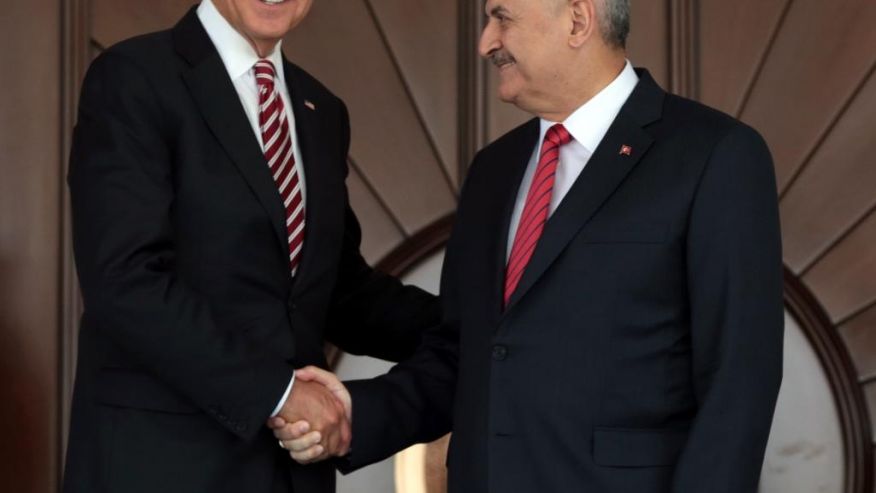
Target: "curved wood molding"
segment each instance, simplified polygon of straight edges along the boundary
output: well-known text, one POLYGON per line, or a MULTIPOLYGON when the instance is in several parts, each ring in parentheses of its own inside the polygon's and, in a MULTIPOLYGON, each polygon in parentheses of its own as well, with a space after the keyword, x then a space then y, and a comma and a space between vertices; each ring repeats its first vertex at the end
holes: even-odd
POLYGON ((448 214, 409 238, 391 252, 377 264, 376 269, 396 277, 402 277, 410 269, 418 263, 444 247, 450 236, 456 214, 448 214))
POLYGON ((844 440, 845 470, 845 493, 871 493, 873 489, 873 450, 871 440, 872 430, 864 395, 858 380, 857 373, 848 351, 836 328, 818 301, 801 281, 789 269, 785 267, 785 303, 788 310, 798 323, 813 347, 821 363, 833 392, 835 402, 841 422, 841 427, 844 440))

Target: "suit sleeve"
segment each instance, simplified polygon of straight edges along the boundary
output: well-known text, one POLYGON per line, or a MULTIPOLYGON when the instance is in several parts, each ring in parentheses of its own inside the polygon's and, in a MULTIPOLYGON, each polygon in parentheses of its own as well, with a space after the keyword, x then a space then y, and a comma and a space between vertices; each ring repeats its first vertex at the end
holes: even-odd
MULTIPOLYGON (((420 344, 423 332, 440 323, 440 305, 437 297, 414 286, 405 286, 398 279, 371 268, 360 254, 361 229, 357 219, 347 197, 345 227, 338 278, 332 299, 327 326, 326 338, 348 353, 371 356, 394 362, 400 361, 411 355, 420 344)), ((344 157, 349 147, 350 131, 346 107, 341 102, 341 115, 344 157)))
POLYGON ((687 242, 687 252, 694 390, 698 407, 688 440, 675 471, 673 493, 752 493, 756 492, 782 374, 783 316, 781 242, 775 180, 771 157, 765 143, 755 130, 737 124, 716 146, 705 168, 691 211, 687 242))
MULTIPOLYGON (((352 396, 353 408, 352 429, 353 433, 352 452, 337 464, 340 472, 347 473, 382 460, 416 443, 430 442, 442 436, 450 431, 459 355, 459 323, 450 312, 445 312, 447 316, 442 324, 423 333, 423 341, 413 356, 396 366, 387 374, 374 379, 344 382, 352 396)), ((454 303, 442 295, 442 304, 447 306, 454 303)), ((445 261, 445 272, 449 267, 445 261)))
POLYGON ((84 82, 77 125, 75 129, 68 178, 72 200, 74 252, 86 310, 100 332, 129 355, 132 361, 213 417, 234 434, 248 440, 256 435, 288 384, 294 370, 280 358, 264 351, 241 332, 218 329, 210 304, 176 275, 173 212, 174 202, 174 174, 170 151, 172 126, 144 72, 134 61, 122 54, 107 51, 94 62, 84 82))
MULTIPOLYGON (((456 225, 446 247, 441 282, 441 323, 425 332, 422 343, 412 356, 395 367, 387 374, 375 379, 346 382, 353 401, 353 433, 352 452, 337 463, 339 471, 347 473, 382 460, 416 443, 431 442, 451 431, 454 399, 459 369, 460 339, 460 306, 458 296, 459 270, 458 256, 464 254, 459 245, 458 229, 456 225)), ((464 217, 465 189, 457 217, 464 217)), ((476 172, 476 157, 466 184, 476 172)))

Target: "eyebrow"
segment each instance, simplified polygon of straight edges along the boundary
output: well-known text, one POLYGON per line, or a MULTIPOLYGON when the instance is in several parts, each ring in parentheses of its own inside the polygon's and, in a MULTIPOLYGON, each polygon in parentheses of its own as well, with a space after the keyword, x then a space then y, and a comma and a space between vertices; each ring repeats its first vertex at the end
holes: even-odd
POLYGON ((508 9, 505 7, 501 5, 497 6, 496 6, 490 10, 489 15, 492 16, 496 16, 500 14, 503 14, 508 15, 509 13, 508 9))

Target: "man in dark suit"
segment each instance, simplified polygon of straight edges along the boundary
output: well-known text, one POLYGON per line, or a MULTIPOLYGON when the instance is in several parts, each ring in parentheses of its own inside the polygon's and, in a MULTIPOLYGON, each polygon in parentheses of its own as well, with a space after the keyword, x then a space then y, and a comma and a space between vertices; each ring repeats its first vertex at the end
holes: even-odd
POLYGON ((439 308, 435 297, 371 270, 359 254, 360 231, 345 189, 350 132, 346 106, 306 72, 283 59, 279 40, 307 14, 312 0, 206 0, 170 30, 134 38, 106 50, 93 63, 84 82, 69 174, 73 206, 74 246, 85 306, 80 336, 78 366, 64 488, 64 492, 328 493, 334 491, 334 469, 327 465, 301 466, 290 460, 265 425, 270 416, 307 421, 324 435, 328 453, 344 454, 349 442, 349 426, 342 403, 320 384, 294 380, 294 369, 306 365, 327 366, 322 347, 326 339, 346 350, 398 361, 414 351, 423 329, 438 322, 439 308))
MULTIPOLYGON (((456 224, 447 247, 441 287, 444 321, 440 329, 430 333, 416 355, 379 379, 347 383, 353 408, 353 450, 341 465, 346 470, 365 466, 411 444, 432 440, 453 429, 447 461, 449 492, 755 493, 781 378, 783 318, 781 249, 774 172, 766 145, 754 130, 719 112, 662 91, 646 71, 631 69, 623 47, 629 27, 628 0, 487 0, 487 23, 479 50, 498 66, 501 97, 538 116, 487 146, 474 159, 461 196, 456 224)), ((302 435, 276 419, 276 432, 298 461, 320 460, 317 433, 302 435)), ((344 388, 327 372, 308 368, 300 378, 320 381, 341 393, 344 388)))

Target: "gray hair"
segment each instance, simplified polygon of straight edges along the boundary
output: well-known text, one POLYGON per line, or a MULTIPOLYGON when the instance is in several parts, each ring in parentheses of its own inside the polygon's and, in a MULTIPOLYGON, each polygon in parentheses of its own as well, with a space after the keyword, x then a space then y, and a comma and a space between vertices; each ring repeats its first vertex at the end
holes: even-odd
POLYGON ((599 14, 599 20, 600 26, 604 40, 610 45, 617 48, 625 48, 628 35, 630 31, 630 0, 602 0, 602 8, 599 14))

